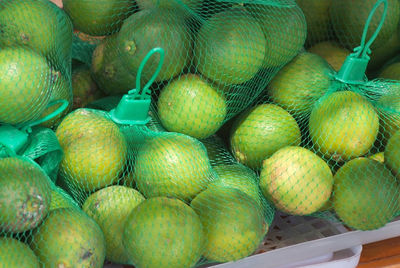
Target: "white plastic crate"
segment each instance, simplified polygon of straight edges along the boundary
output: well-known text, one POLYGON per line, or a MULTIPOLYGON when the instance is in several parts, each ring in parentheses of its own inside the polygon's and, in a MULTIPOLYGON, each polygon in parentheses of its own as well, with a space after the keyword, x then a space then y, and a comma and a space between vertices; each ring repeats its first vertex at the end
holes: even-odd
MULTIPOLYGON (((396 219, 382 228, 370 231, 352 231, 347 229, 340 223, 312 217, 307 217, 291 216, 278 212, 265 239, 253 255, 235 262, 219 264, 210 264, 204 265, 201 267, 216 268, 289 268, 295 267, 314 268, 346 268, 355 267, 359 260, 363 244, 379 241, 393 237, 400 236, 400 217, 396 219)), ((106 265, 105 268, 125 268, 131 266, 115 265, 106 265)))

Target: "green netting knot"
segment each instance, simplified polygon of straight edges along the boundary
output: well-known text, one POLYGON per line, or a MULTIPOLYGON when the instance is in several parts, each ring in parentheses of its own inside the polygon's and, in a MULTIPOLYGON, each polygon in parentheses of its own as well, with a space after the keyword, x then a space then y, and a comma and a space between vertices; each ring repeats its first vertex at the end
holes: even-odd
POLYGON ((150 87, 155 80, 161 69, 164 61, 164 49, 157 47, 159 48, 153 48, 146 56, 141 63, 136 78, 136 88, 129 91, 128 94, 124 95, 116 108, 110 111, 110 115, 112 120, 117 123, 120 124, 136 125, 137 124, 146 124, 150 121, 150 117, 148 114, 150 106, 151 100, 150 93, 150 87), (149 59, 155 53, 160 53, 160 59, 157 68, 155 72, 147 84, 141 89, 140 83, 142 72, 146 63, 149 59))
POLYGON ((36 126, 42 123, 51 119, 64 111, 68 107, 69 103, 67 100, 61 100, 63 99, 53 101, 48 104, 47 108, 57 104, 62 104, 56 110, 42 118, 34 121, 32 121, 14 126, 8 125, 4 125, 0 126, 0 143, 1 147, 0 152, 0 157, 13 156, 17 154, 27 143, 29 134, 32 133, 32 127, 36 126))
POLYGON ((370 47, 378 35, 382 27, 386 17, 387 13, 387 9, 388 5, 387 0, 378 0, 375 4, 368 17, 364 28, 360 46, 354 48, 354 52, 349 55, 346 59, 338 73, 335 76, 336 79, 343 82, 352 84, 362 82, 364 81, 365 73, 368 63, 370 59, 369 55, 371 52, 370 47), (373 16, 380 4, 384 4, 384 10, 382 15, 381 20, 376 30, 368 41, 366 43, 366 38, 369 26, 372 20, 373 16))
POLYGON ((2 145, 1 149, 0 150, 0 158, 6 157, 9 156, 14 156, 25 146, 28 141, 28 134, 10 125, 2 125, 4 126, 0 126, 0 145, 2 145))

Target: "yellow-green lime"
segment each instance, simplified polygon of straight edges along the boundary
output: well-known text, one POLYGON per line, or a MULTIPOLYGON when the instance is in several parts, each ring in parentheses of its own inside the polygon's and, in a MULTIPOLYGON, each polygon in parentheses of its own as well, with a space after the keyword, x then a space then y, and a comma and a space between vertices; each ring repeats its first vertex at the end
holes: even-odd
MULTIPOLYGON (((55 72, 55 80, 53 84, 52 92, 50 98, 49 104, 54 101, 64 100, 68 102, 68 105, 65 110, 49 120, 42 123, 42 126, 50 128, 55 127, 59 124, 63 117, 69 113, 72 109, 73 105, 73 94, 70 82, 59 72, 55 72)), ((40 117, 40 118, 44 118, 45 116, 49 115, 58 109, 62 104, 56 104, 46 108, 40 117)))
POLYGON ((266 50, 266 39, 259 23, 250 13, 243 8, 235 7, 215 14, 203 24, 198 33, 194 48, 194 63, 198 71, 206 77, 220 85, 233 84, 240 84, 246 82, 256 75, 262 66, 264 62, 266 50))
POLYGON ((215 133, 221 126, 225 119, 227 112, 227 106, 225 98, 222 92, 215 88, 200 76, 192 74, 189 74, 178 77, 162 89, 157 103, 159 116, 162 124, 169 131, 182 133, 199 139, 203 139, 208 137, 215 133))
POLYGON ((307 44, 311 46, 316 43, 330 39, 332 35, 331 28, 329 10, 333 0, 296 0, 297 3, 302 10, 304 14, 306 20, 307 26, 307 44))
POLYGON ((382 227, 392 219, 397 211, 398 206, 397 202, 398 192, 398 186, 395 178, 387 168, 381 163, 368 158, 360 157, 352 160, 348 162, 338 170, 334 177, 335 181, 334 188, 333 202, 336 213, 343 222, 350 227, 361 230, 370 230, 382 227))
POLYGON ((279 8, 267 5, 249 5, 248 7, 252 13, 258 20, 265 35, 266 43, 266 52, 263 67, 266 68, 270 68, 283 66, 296 56, 300 51, 302 49, 306 39, 307 31, 306 21, 303 13, 297 5, 279 8))
POLYGON ((131 262, 137 267, 157 268, 161 267, 168 268, 189 268, 195 266, 201 257, 204 250, 204 233, 202 224, 198 216, 192 208, 181 201, 177 199, 164 197, 155 197, 146 200, 134 208, 126 219, 123 235, 122 235, 125 251, 131 262))
POLYGON ((77 203, 74 200, 66 191, 59 187, 57 187, 51 190, 51 199, 49 211, 54 210, 60 208, 77 208, 79 207, 77 203))
POLYGON ((189 0, 173 1, 169 1, 149 0, 136 0, 137 3, 140 9, 162 8, 189 8, 195 11, 196 10, 201 7, 203 0, 189 0))
POLYGON ((64 180, 65 180, 74 187, 86 191, 92 191, 114 183, 118 180, 120 174, 125 166, 127 154, 127 144, 124 135, 119 128, 107 115, 95 110, 80 108, 71 113, 66 116, 56 130, 56 134, 64 153, 62 161, 60 165, 60 172, 64 180))
POLYGON ((378 137, 379 140, 384 147, 386 145, 388 140, 396 131, 400 129, 400 91, 399 93, 400 88, 400 84, 393 84, 387 87, 388 90, 377 100, 376 107, 379 115, 380 123, 380 129, 378 137))
POLYGON ((312 53, 305 52, 298 55, 290 62, 281 69, 274 77, 268 86, 268 94, 272 101, 288 111, 297 118, 303 118, 309 115, 315 102, 325 94, 331 84, 331 79, 330 75, 333 71, 329 64, 321 57, 312 53))
POLYGON ((218 165, 213 168, 216 174, 216 179, 209 184, 207 188, 220 187, 224 187, 237 189, 248 195, 251 198, 257 203, 261 205, 260 193, 258 185, 258 180, 257 176, 254 171, 247 167, 243 165, 239 164, 235 164, 231 165, 218 165))
POLYGON ((157 135, 153 137, 148 137, 136 156, 135 169, 135 173, 136 185, 139 191, 147 198, 158 196, 166 196, 177 197, 184 200, 190 200, 207 187, 208 182, 211 180, 212 172, 211 165, 204 147, 198 140, 183 134, 171 133, 166 133, 157 135))
MULTIPOLYGON (((98 45, 93 52, 91 66, 91 75, 95 83, 98 85, 99 89, 108 95, 115 95, 127 93, 127 92, 135 87, 135 74, 130 73, 118 56, 119 52, 118 47, 116 42, 117 38, 116 34, 104 38, 98 45)), ((73 83, 75 78, 73 72, 73 83)))
MULTIPOLYGON (((336 35, 342 45, 349 49, 353 49, 360 45, 361 40, 366 21, 375 4, 378 3, 374 0, 354 0, 350 1, 346 0, 333 0, 329 10, 330 18, 336 35)), ((397 29, 400 17, 400 2, 397 0, 387 0, 388 5, 387 14, 382 28, 381 28, 377 37, 371 46, 372 50, 380 47, 387 43, 397 29)), ((380 4, 373 16, 369 25, 366 40, 369 40, 377 29, 382 17, 384 5, 380 4)))
POLYGON ((264 161, 260 176, 260 187, 265 197, 273 203, 280 210, 293 215, 305 215, 313 213, 319 210, 330 198, 333 186, 333 176, 329 166, 324 160, 310 150, 297 146, 287 146, 277 151, 269 158, 264 161))
MULTIPOLYGON (((66 76, 69 72, 69 68, 68 64, 71 60, 71 54, 73 34, 73 27, 70 19, 63 9, 60 8, 50 1, 46 0, 22 0, 17 1, 11 0, 2 0, 0 3, 0 45, 10 47, 17 47, 31 49, 49 60, 54 68, 60 71, 66 76)), ((24 59, 24 63, 29 63, 30 59, 24 59)))
POLYGON ((73 109, 83 108, 89 103, 101 98, 105 96, 105 95, 98 87, 96 83, 92 78, 90 69, 87 65, 83 65, 73 70, 71 79, 73 95, 73 109))
POLYGON ((348 160, 366 154, 374 144, 379 130, 379 117, 373 105, 363 96, 357 93, 350 91, 338 91, 325 96, 314 106, 310 116, 309 125, 309 130, 312 141, 317 150, 325 156, 338 161, 348 160))
POLYGON ((266 224, 263 213, 256 201, 241 191, 234 188, 214 187, 206 190, 196 196, 191 203, 191 206, 199 216, 204 228, 206 240, 205 248, 203 254, 204 257, 211 261, 220 262, 226 262, 238 260, 248 256, 254 252, 263 238, 263 234, 265 234, 266 224))
POLYGON ((79 209, 73 208, 60 208, 51 211, 43 223, 35 232, 32 238, 30 245, 44 267, 85 267, 102 268, 105 260, 105 241, 104 236, 100 228, 96 222, 79 209))
POLYGON ((300 143, 301 134, 300 129, 296 121, 290 113, 277 105, 271 104, 260 104, 245 111, 238 118, 234 124, 230 141, 232 151, 236 159, 241 163, 253 169, 259 169, 262 165, 263 160, 271 156, 274 152, 283 147, 289 145, 296 145, 300 143))
POLYGON ((5 47, 0 50, 0 122, 6 124, 17 124, 22 123, 36 119, 42 114, 49 102, 53 87, 52 84, 52 70, 45 58, 32 50, 19 47, 5 47))
MULTIPOLYGON (((145 57, 153 48, 160 47, 164 49, 165 55, 165 59, 161 70, 157 76, 155 81, 162 81, 171 79, 182 73, 184 69, 190 61, 192 57, 192 36, 186 24, 182 13, 173 8, 156 8, 152 9, 145 9, 135 13, 125 20, 117 37, 116 43, 117 45, 117 56, 129 73, 136 78, 140 65, 145 57)), ((149 81, 154 74, 159 63, 160 57, 157 53, 149 58, 142 73, 142 85, 149 81)))
POLYGON ((392 35, 388 41, 378 48, 374 49, 371 54, 367 69, 370 71, 371 70, 378 70, 388 61, 399 53, 400 49, 400 28, 398 28, 398 29, 394 31, 392 35))
POLYGON ((400 180, 400 130, 398 130, 392 135, 390 139, 389 139, 384 152, 384 161, 385 165, 389 168, 396 177, 400 180))
POLYGON ((374 154, 368 157, 370 159, 377 161, 381 163, 384 163, 384 152, 381 152, 374 154))
POLYGON ((135 0, 126 0, 122 1, 118 0, 63 0, 63 8, 72 20, 75 29, 76 29, 90 35, 97 36, 108 35, 118 31, 124 20, 130 16, 136 9, 135 0))
POLYGON ((326 41, 315 44, 307 50, 310 52, 318 55, 325 59, 332 67, 335 71, 339 71, 348 55, 350 54, 350 51, 345 48, 341 47, 338 43, 331 41, 326 41))
POLYGON ((129 262, 129 258, 125 252, 122 243, 125 222, 131 211, 145 199, 137 190, 123 186, 109 186, 94 193, 88 197, 82 207, 83 211, 87 213, 90 217, 96 221, 102 230, 106 241, 106 259, 114 263, 118 263, 125 264, 129 262))
POLYGON ((39 261, 35 254, 29 247, 29 246, 13 238, 1 237, 0 240, 0 266, 6 268, 20 267, 29 268, 39 268, 40 266, 39 261))
POLYGON ((47 215, 50 205, 51 191, 50 180, 44 171, 40 167, 40 166, 20 157, 9 157, 0 159, 0 232, 3 231, 17 233, 33 229, 38 226, 47 215))

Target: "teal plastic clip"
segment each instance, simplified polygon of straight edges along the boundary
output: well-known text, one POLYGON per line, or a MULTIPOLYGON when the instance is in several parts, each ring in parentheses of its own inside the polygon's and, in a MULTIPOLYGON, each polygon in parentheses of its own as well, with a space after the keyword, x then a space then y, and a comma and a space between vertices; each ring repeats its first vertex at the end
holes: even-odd
POLYGON ((16 126, 17 128, 29 133, 31 132, 31 128, 49 120, 50 120, 55 117, 61 113, 68 107, 69 103, 68 101, 63 99, 58 99, 60 100, 56 100, 52 101, 48 104, 46 109, 50 108, 50 107, 58 104, 62 104, 62 105, 52 112, 44 117, 37 120, 17 125, 16 126))
POLYGON ((46 116, 38 120, 25 123, 14 126, 8 125, 0 125, 0 145, 4 146, 7 150, 8 154, 15 155, 25 146, 28 141, 28 137, 32 130, 31 128, 53 118, 65 110, 68 106, 69 102, 66 100, 57 100, 49 103, 47 107, 48 108, 59 103, 63 104, 54 111, 46 116))
POLYGON ((164 60, 164 49, 157 47, 159 48, 153 48, 146 56, 141 63, 136 78, 136 89, 133 89, 123 96, 116 108, 111 110, 110 113, 111 118, 115 123, 128 125, 147 124, 150 120, 149 111, 151 102, 150 91, 150 87, 153 83, 161 70, 164 60), (141 75, 143 70, 146 63, 149 59, 154 53, 160 53, 160 58, 159 63, 155 72, 147 84, 146 84, 141 91, 140 83, 141 75))
POLYGON ((370 47, 378 35, 382 27, 386 17, 387 13, 388 5, 387 0, 378 0, 375 4, 368 17, 364 28, 360 46, 354 48, 354 52, 349 55, 346 59, 339 71, 335 76, 335 79, 346 83, 353 84, 363 82, 368 63, 370 59, 369 55, 371 52, 370 47), (384 8, 381 20, 376 30, 367 43, 366 42, 366 38, 369 26, 372 20, 373 15, 381 4, 384 4, 384 8))

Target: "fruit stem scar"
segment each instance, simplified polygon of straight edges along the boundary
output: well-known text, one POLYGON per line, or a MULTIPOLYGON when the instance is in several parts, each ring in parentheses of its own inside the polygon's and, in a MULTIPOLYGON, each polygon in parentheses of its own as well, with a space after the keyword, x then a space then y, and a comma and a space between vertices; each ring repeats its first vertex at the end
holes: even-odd
POLYGON ((85 260, 91 257, 93 254, 91 251, 92 250, 86 250, 81 259, 84 260, 85 260))
POLYGON ((129 54, 133 55, 136 51, 136 46, 134 41, 126 41, 125 44, 125 51, 129 54))
POLYGON ((27 44, 28 43, 30 39, 28 35, 24 33, 21 33, 20 36, 24 44, 27 44))
POLYGON ((57 268, 67 268, 66 264, 64 263, 59 263, 57 266, 57 268))

